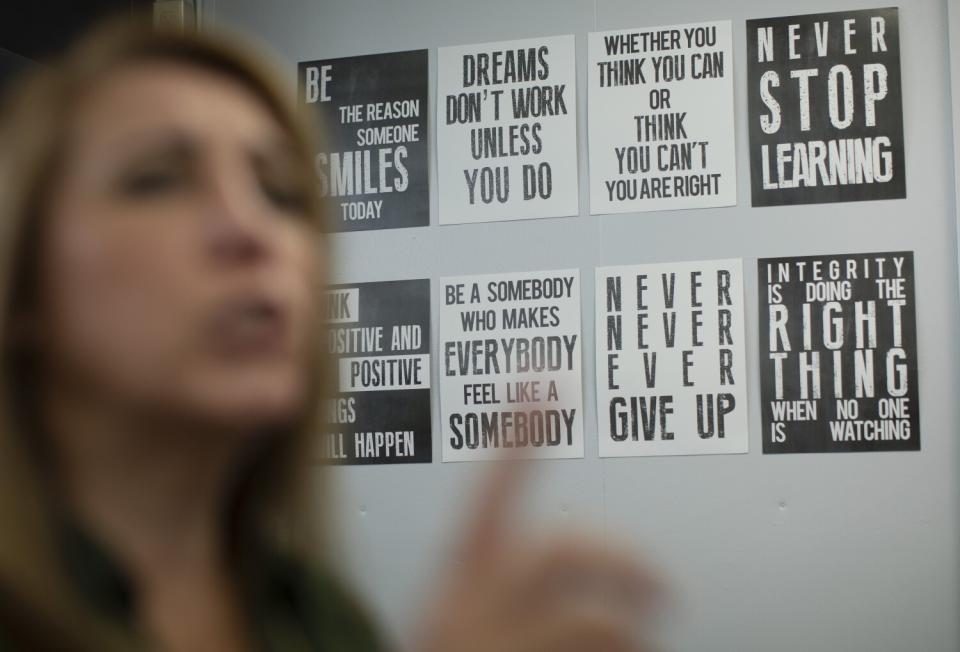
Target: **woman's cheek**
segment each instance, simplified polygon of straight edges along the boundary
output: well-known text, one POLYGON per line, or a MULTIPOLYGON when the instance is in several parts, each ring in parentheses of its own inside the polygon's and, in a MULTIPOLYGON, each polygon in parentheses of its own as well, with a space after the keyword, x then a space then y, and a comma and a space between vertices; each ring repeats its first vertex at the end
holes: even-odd
POLYGON ((146 390, 151 378, 163 374, 163 367, 175 358, 175 331, 184 311, 169 287, 169 272, 164 282, 165 270, 177 261, 163 263, 164 247, 146 246, 141 237, 130 237, 129 229, 111 229, 109 221, 75 214, 63 216, 51 226, 45 293, 51 315, 52 349, 61 362, 82 367, 73 371, 116 389, 146 390))

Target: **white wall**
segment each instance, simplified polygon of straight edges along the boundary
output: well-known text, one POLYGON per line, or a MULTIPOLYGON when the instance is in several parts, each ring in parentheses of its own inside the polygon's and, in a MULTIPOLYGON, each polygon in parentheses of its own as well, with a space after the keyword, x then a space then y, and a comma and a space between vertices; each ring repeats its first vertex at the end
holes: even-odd
MULTIPOLYGON (((595 433, 588 427, 586 459, 542 463, 524 505, 532 521, 542 526, 586 522, 643 548, 671 579, 679 598, 668 632, 670 649, 718 652, 955 652, 959 650, 958 489, 960 402, 960 332, 948 42, 947 0, 902 0, 900 11, 907 179, 907 200, 756 209, 750 207, 746 115, 745 19, 879 6, 865 0, 792 2, 781 0, 473 0, 206 0, 207 19, 251 32, 281 55, 292 74, 300 60, 568 33, 577 34, 580 125, 581 216, 574 218, 438 227, 434 184, 432 227, 335 235, 342 280, 353 282, 579 266, 583 277, 585 424, 595 421, 592 323, 593 269, 596 265, 744 257, 750 370, 757 370, 756 257, 911 249, 916 253, 922 452, 762 456, 758 382, 751 378, 751 451, 750 455, 598 460, 595 433), (736 208, 590 217, 587 202, 585 59, 587 31, 711 20, 734 20, 739 200, 736 208)), ((409 630, 427 579, 452 536, 479 466, 434 464, 427 466, 341 469, 336 473, 341 533, 347 546, 342 561, 391 631, 402 638, 409 630)), ((431 99, 435 101, 435 52, 431 52, 431 99)), ((440 431, 434 397, 435 431, 440 431)))
POLYGON ((960 205, 960 140, 956 137, 960 132, 960 111, 957 110, 960 105, 960 0, 947 0, 948 8, 948 27, 950 62, 950 71, 953 123, 954 144, 954 157, 955 207, 958 229, 958 243, 960 243, 960 213, 957 209, 960 205))

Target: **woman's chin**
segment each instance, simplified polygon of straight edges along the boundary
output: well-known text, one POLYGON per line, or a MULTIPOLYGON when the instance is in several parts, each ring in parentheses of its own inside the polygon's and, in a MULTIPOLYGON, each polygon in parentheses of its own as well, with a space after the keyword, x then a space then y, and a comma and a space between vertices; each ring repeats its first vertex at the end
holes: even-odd
POLYGON ((228 430, 256 433, 297 422, 303 416, 305 405, 305 393, 300 383, 266 382, 262 383, 242 383, 193 392, 193 411, 203 420, 228 430))

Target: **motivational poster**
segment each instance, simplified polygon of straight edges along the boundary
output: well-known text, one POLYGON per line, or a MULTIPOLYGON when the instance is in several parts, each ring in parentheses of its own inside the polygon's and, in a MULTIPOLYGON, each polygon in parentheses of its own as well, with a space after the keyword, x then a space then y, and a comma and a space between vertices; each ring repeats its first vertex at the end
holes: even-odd
POLYGON ((442 428, 443 462, 495 459, 509 453, 541 458, 583 458, 582 357, 579 270, 567 270, 456 277, 441 279, 440 338, 440 377, 442 428))
POLYGON ((732 30, 730 20, 684 25, 589 33, 588 98, 591 213, 598 214, 729 206, 737 204, 734 123, 732 30))
POLYGON ((315 154, 315 167, 321 195, 328 198, 332 213, 329 228, 335 232, 422 226, 428 226, 430 221, 428 123, 428 50, 418 50, 303 62, 298 67, 300 103, 319 112, 324 129, 325 148, 315 154))
POLYGON ((440 224, 450 224, 577 215, 579 211, 575 38, 571 35, 475 45, 440 48, 438 53, 437 138, 440 224))
POLYGON ((920 449, 918 382, 913 253, 897 252, 759 259, 760 348, 763 445, 764 453, 843 452, 911 450, 920 449))
POLYGON ((742 269, 741 260, 706 261, 605 267, 596 269, 596 303, 597 389, 599 451, 601 457, 738 453, 748 452, 748 414, 742 269))
POLYGON ((806 15, 747 21, 748 79, 748 109, 752 200, 753 206, 764 206, 900 198, 906 197, 898 15, 896 7, 806 15))
POLYGON ((332 398, 324 400, 324 431, 321 436, 323 457, 331 462, 352 465, 430 462, 432 458, 430 356, 430 280, 421 279, 330 286, 326 296, 327 330, 327 352, 334 358, 332 398))

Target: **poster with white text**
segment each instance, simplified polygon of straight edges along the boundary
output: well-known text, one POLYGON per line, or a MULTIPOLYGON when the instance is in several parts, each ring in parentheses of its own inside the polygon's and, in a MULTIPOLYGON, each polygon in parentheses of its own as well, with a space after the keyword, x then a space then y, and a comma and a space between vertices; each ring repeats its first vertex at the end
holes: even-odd
POLYGON ((901 198, 906 196, 898 14, 897 8, 887 8, 824 13, 747 21, 748 101, 752 205, 763 206, 901 198))
POLYGON ((321 447, 323 459, 337 464, 360 465, 428 462, 432 460, 430 358, 430 281, 426 279, 332 285, 326 294, 327 352, 334 360, 332 379, 334 390, 324 405, 321 447))
POLYGON ((455 277, 441 279, 440 336, 440 388, 443 462, 497 459, 507 452, 538 458, 583 458, 582 356, 579 270, 566 270, 455 277))
POLYGON ((421 226, 428 226, 430 221, 428 123, 428 50, 416 50, 303 62, 298 65, 299 95, 301 106, 318 113, 324 127, 325 148, 315 154, 314 165, 321 195, 327 199, 331 211, 329 227, 332 231, 354 231, 421 226))
POLYGON ((683 25, 590 33, 588 38, 590 207, 592 214, 624 213, 736 205, 737 193, 733 85, 734 64, 730 20, 683 25))
POLYGON ((920 439, 914 263, 912 251, 759 259, 758 264, 760 321, 761 392, 764 453, 810 453, 920 450, 920 439))
POLYGON ((571 35, 494 43, 438 48, 437 137, 440 224, 451 224, 578 215, 579 210, 575 38, 571 35))
POLYGON ((742 260, 705 261, 606 267, 596 269, 596 318, 598 433, 600 457, 747 453, 749 445, 742 260))

